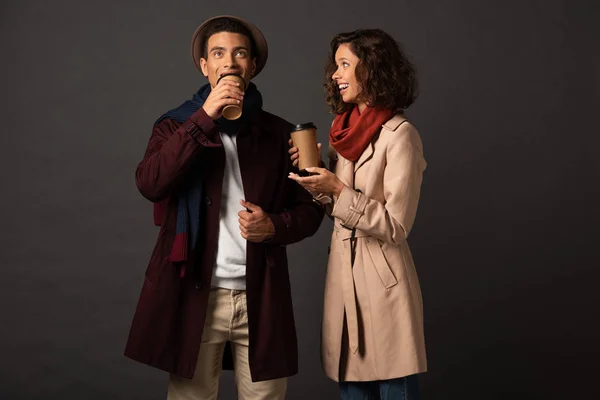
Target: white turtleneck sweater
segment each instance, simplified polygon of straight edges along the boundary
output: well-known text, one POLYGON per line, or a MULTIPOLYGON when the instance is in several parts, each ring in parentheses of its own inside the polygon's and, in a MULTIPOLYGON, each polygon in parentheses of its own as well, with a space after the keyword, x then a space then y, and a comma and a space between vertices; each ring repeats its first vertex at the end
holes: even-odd
POLYGON ((226 160, 222 188, 220 216, 216 263, 213 271, 212 286, 229 289, 246 290, 246 240, 241 236, 238 213, 243 209, 239 201, 245 198, 244 194, 237 150, 237 136, 224 133, 220 133, 221 138, 226 155, 226 160))

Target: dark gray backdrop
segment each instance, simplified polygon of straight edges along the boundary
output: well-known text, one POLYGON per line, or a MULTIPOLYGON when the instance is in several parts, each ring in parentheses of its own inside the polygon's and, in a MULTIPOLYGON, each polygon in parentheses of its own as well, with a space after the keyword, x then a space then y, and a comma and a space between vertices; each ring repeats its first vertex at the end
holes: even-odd
MULTIPOLYGON (((323 100, 322 74, 330 40, 335 33, 363 27, 381 27, 401 40, 419 68, 422 94, 408 114, 422 134, 428 166, 411 243, 424 294, 426 331, 430 372, 421 377, 424 399, 570 399, 597 397, 598 319, 598 195, 598 94, 600 75, 598 1, 514 1, 446 0, 257 2, 243 1, 39 1, 4 1, 0 7, 2 62, 1 152, 2 204, 0 303, 0 399, 164 399, 166 375, 121 356, 146 265, 157 232, 151 220, 152 207, 134 188, 134 169, 140 161, 155 117, 189 97, 204 80, 194 68, 189 55, 190 35, 206 17, 229 12, 249 19, 262 29, 270 44, 270 60, 256 82, 264 95, 266 109, 294 122, 314 121, 324 142, 331 119, 323 100)), ((289 399, 334 399, 338 388, 323 376, 319 360, 319 333, 327 246, 331 225, 326 220, 317 235, 288 249, 300 350, 300 373, 289 381, 289 399)), ((222 399, 234 399, 232 374, 223 373, 222 399)))

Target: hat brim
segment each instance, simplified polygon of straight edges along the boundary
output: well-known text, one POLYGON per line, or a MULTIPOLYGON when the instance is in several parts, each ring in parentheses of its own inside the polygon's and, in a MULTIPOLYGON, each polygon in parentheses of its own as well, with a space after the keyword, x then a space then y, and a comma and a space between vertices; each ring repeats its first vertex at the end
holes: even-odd
POLYGON ((253 76, 257 76, 261 72, 265 65, 268 57, 268 48, 266 39, 260 30, 252 24, 238 17, 227 15, 220 15, 207 20, 200 25, 192 36, 191 47, 191 54, 196 68, 202 72, 200 63, 200 59, 203 55, 205 30, 208 24, 216 19, 223 18, 233 19, 243 25, 250 33, 255 44, 256 50, 256 68, 253 76))

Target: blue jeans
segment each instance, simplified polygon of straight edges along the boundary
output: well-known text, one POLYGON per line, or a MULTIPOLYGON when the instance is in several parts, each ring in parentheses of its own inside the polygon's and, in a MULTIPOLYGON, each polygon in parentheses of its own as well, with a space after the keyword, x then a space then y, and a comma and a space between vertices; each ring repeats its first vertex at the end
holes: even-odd
POLYGON ((388 380, 361 382, 339 382, 340 392, 340 398, 343 400, 416 400, 419 398, 418 387, 418 377, 416 374, 405 377, 388 380))

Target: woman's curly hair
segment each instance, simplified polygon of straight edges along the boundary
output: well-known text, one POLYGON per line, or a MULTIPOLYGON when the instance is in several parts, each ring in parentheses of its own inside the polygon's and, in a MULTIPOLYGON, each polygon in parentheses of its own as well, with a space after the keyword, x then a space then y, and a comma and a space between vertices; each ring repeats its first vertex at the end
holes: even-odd
POLYGON ((329 58, 326 68, 324 85, 326 92, 326 100, 332 112, 339 115, 351 108, 353 104, 344 103, 340 94, 338 86, 332 77, 338 67, 335 58, 338 47, 343 44, 349 44, 351 50, 360 60, 355 70, 356 78, 361 87, 360 100, 365 102, 369 107, 387 108, 397 112, 407 108, 416 100, 418 88, 417 74, 414 66, 402 50, 402 46, 388 34, 380 29, 361 29, 351 32, 338 34, 331 41, 329 58))

